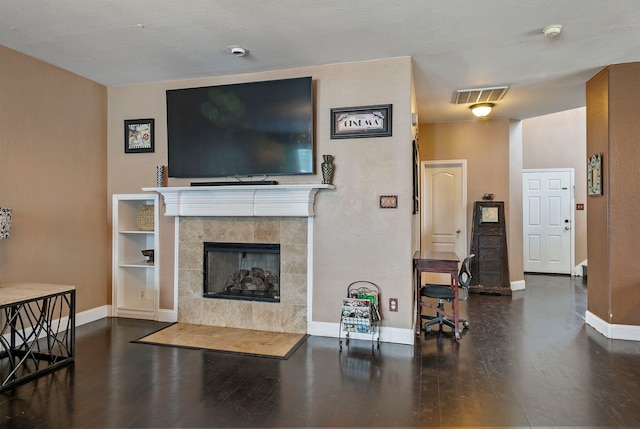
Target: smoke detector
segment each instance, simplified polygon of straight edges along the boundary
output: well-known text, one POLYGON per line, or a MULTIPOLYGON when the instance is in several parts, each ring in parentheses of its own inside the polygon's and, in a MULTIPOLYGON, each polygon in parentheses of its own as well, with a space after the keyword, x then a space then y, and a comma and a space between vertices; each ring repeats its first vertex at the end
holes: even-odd
POLYGON ((237 57, 242 57, 248 54, 249 50, 243 47, 236 45, 232 45, 228 47, 227 46, 226 52, 227 52, 237 57))
POLYGON ((542 32, 547 38, 552 38, 556 37, 561 33, 563 26, 559 24, 553 24, 555 25, 550 25, 544 28, 542 32))

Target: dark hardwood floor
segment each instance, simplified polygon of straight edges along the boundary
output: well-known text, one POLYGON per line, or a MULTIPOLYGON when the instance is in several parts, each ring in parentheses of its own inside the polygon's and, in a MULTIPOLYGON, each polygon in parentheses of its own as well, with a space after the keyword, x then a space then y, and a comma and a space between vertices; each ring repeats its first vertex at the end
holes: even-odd
POLYGON ((337 338, 310 337, 288 361, 140 344, 129 342, 163 326, 157 323, 127 319, 105 319, 77 328, 77 356, 74 364, 0 395, 0 428, 60 428, 303 427, 640 427, 640 342, 609 340, 584 324, 587 289, 580 278, 527 275, 526 290, 509 296, 472 295, 464 310, 472 326, 457 345, 446 332, 421 337, 414 347, 383 342, 372 358, 370 342, 354 340, 339 354, 337 338))

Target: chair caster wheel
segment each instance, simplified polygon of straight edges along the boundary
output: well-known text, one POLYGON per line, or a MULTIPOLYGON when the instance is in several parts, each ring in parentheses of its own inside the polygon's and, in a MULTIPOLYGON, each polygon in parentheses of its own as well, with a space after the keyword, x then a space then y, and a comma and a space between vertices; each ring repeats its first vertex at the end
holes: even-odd
POLYGON ((464 321, 466 322, 463 322, 463 327, 466 329, 468 329, 470 325, 468 321, 464 321))

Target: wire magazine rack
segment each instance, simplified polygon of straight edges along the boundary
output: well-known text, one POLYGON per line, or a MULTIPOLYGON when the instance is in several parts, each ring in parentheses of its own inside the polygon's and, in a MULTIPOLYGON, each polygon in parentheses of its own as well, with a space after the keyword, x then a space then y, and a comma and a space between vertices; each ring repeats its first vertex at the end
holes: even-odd
POLYGON ((371 334, 372 352, 374 351, 374 346, 380 347, 380 332, 379 327, 381 318, 379 313, 380 289, 374 282, 360 280, 352 283, 347 288, 347 297, 343 298, 340 318, 339 345, 340 353, 342 350, 342 333, 345 332, 345 342, 348 347, 351 333, 366 334, 371 334))

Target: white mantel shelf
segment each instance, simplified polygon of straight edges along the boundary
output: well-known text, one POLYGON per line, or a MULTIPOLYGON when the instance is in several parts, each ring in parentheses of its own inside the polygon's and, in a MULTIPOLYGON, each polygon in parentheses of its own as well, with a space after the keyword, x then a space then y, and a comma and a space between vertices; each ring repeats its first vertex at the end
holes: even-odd
POLYGON ((283 216, 298 217, 314 217, 314 205, 316 193, 322 189, 335 189, 335 186, 327 184, 281 184, 277 185, 252 185, 169 187, 141 188, 145 191, 160 193, 164 198, 166 207, 165 216, 235 216, 258 217, 283 216))

